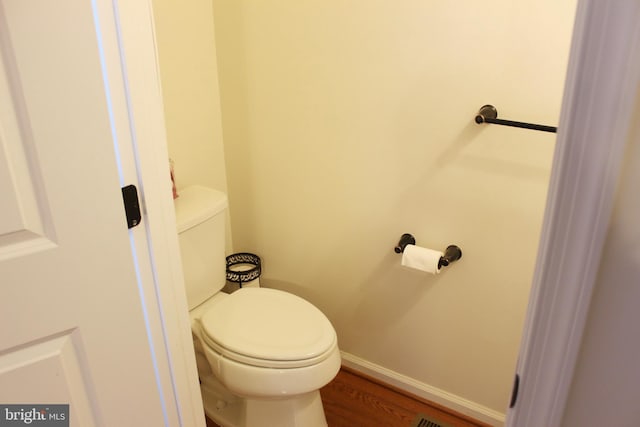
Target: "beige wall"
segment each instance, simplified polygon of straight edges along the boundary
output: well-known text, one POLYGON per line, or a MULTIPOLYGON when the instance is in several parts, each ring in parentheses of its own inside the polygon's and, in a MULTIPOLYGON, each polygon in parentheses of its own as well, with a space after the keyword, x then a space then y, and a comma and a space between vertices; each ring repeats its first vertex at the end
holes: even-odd
POLYGON ((155 26, 167 132, 169 155, 174 162, 178 188, 200 183, 226 192, 226 177, 221 125, 220 103, 213 22, 212 2, 208 0, 192 0, 180 2, 167 0, 153 0, 155 26))
MULTIPOLYGON (((228 192, 221 120, 220 101, 212 4, 211 0, 191 0, 187 1, 153 0, 154 21, 165 115, 169 155, 174 163, 174 174, 179 193, 181 188, 191 185, 202 185, 228 192)), ((229 253, 232 249, 232 234, 230 217, 227 221, 226 246, 229 253)))
POLYGON ((235 250, 256 251, 264 260, 263 284, 299 293, 323 309, 337 329, 342 350, 418 381, 503 413, 508 400, 536 252, 555 137, 548 133, 473 124, 474 113, 485 103, 494 103, 503 118, 553 125, 557 124, 575 4, 548 0, 518 4, 504 0, 491 3, 411 1, 323 2, 214 0, 216 41, 221 88, 222 112, 235 250), (420 245, 441 249, 452 243, 461 246, 465 257, 436 277, 401 268, 393 247, 403 232, 413 233, 420 245))

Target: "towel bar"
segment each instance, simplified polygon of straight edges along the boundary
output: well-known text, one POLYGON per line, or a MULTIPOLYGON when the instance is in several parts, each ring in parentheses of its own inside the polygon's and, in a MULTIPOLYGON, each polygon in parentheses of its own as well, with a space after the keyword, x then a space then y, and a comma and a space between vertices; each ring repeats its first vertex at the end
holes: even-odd
POLYGON ((498 119, 497 116, 497 109, 492 105, 485 105, 480 108, 478 113, 475 117, 475 122, 479 124, 486 123, 502 125, 529 129, 555 133, 557 132, 557 127, 548 126, 508 120, 498 119))

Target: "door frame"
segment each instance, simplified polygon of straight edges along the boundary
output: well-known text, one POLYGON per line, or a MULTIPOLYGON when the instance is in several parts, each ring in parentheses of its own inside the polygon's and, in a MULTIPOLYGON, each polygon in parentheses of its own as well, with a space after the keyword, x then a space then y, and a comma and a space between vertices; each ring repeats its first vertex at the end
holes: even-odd
POLYGON ((147 320, 150 347, 153 354, 158 385, 163 397, 167 423, 172 426, 205 426, 205 419, 196 365, 178 241, 169 170, 168 152, 151 1, 114 1, 92 0, 103 54, 103 69, 111 97, 122 102, 112 104, 116 131, 121 133, 117 150, 123 185, 136 184, 144 217, 139 226, 131 229, 135 250, 135 260, 140 278, 140 295, 147 320))
POLYGON ((591 297, 598 272, 613 206, 617 186, 622 170, 622 160, 633 124, 640 78, 640 5, 634 0, 603 2, 596 0, 579 0, 577 10, 557 141, 541 238, 517 367, 520 383, 516 406, 508 411, 506 425, 515 427, 560 426, 568 398, 589 312, 591 297))

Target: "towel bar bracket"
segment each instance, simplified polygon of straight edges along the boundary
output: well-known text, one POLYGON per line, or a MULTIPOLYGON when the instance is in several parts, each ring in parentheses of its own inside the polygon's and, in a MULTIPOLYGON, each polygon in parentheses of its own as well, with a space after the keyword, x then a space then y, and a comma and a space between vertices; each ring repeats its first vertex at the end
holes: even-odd
POLYGON ((476 123, 479 124, 485 123, 487 119, 497 119, 497 109, 492 105, 485 105, 480 108, 475 118, 476 123))

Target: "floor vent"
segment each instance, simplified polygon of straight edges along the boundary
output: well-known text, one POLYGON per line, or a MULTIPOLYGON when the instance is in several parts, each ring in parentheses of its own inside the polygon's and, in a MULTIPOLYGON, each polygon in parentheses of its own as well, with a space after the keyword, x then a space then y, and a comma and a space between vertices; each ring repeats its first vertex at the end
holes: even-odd
POLYGON ((452 427, 450 424, 444 423, 433 418, 426 416, 420 413, 416 418, 411 425, 411 427, 452 427))

